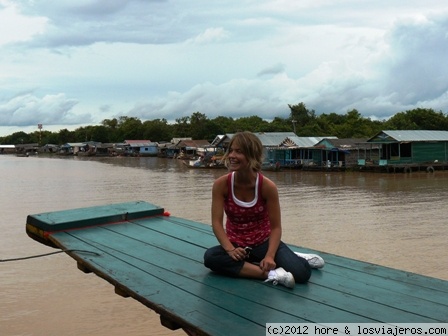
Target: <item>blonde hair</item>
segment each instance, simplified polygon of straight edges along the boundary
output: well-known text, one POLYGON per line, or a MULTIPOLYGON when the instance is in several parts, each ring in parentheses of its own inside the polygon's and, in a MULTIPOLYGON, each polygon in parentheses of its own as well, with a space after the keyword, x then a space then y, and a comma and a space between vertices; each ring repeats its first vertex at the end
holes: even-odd
POLYGON ((261 142, 258 137, 254 134, 247 131, 236 133, 232 138, 222 160, 227 168, 229 165, 229 158, 230 150, 233 144, 237 144, 241 151, 246 157, 249 163, 249 167, 255 171, 260 171, 261 169, 263 157, 263 147, 261 142))

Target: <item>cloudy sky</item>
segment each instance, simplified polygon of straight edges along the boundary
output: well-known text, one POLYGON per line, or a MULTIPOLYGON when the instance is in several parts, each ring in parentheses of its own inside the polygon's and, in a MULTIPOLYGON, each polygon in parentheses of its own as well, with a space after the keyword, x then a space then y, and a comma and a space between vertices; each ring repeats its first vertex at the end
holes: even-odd
POLYGON ((267 120, 290 115, 288 105, 302 102, 317 113, 344 113, 355 108, 365 117, 385 119, 398 112, 420 107, 448 113, 448 1, 442 0, 219 0, 0 0, 0 136, 18 131, 33 132, 39 123, 47 130, 74 129, 82 125, 99 125, 102 120, 122 116, 137 117, 143 121, 164 118, 171 121, 199 111, 211 119, 219 116, 241 117, 257 115, 267 120))

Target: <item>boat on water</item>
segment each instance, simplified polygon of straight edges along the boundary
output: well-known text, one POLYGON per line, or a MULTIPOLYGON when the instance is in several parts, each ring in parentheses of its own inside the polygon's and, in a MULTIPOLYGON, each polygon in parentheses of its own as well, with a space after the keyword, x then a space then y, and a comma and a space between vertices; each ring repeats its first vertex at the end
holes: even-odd
POLYGON ((182 161, 184 165, 185 165, 189 168, 206 169, 217 169, 226 168, 224 164, 221 159, 222 159, 222 156, 214 154, 211 153, 204 156, 201 156, 197 159, 184 160, 182 161))
POLYGON ((182 163, 189 168, 196 169, 221 169, 226 168, 225 165, 220 162, 213 161, 207 162, 203 160, 199 159, 197 160, 183 160, 182 163))
POLYGON ((274 163, 276 164, 272 163, 263 163, 261 169, 263 171, 280 171, 282 170, 281 166, 279 162, 274 163))

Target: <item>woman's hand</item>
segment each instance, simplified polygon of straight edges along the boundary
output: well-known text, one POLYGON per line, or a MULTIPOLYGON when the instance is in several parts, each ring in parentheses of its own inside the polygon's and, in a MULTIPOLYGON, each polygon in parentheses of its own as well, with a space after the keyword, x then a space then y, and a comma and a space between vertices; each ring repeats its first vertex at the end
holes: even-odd
POLYGON ((240 247, 237 247, 232 250, 226 252, 236 261, 238 261, 246 259, 247 255, 247 254, 244 248, 240 247))
POLYGON ((260 263, 260 267, 264 272, 268 272, 276 268, 276 264, 273 258, 268 256, 266 256, 260 263))

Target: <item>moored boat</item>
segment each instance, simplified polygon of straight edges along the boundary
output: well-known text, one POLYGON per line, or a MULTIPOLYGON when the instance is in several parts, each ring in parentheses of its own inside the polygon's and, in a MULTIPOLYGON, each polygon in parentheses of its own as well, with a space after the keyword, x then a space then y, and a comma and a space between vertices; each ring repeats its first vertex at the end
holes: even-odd
POLYGON ((219 162, 214 161, 206 162, 200 159, 196 160, 182 160, 182 163, 189 168, 196 169, 219 169, 226 168, 225 165, 219 162))

